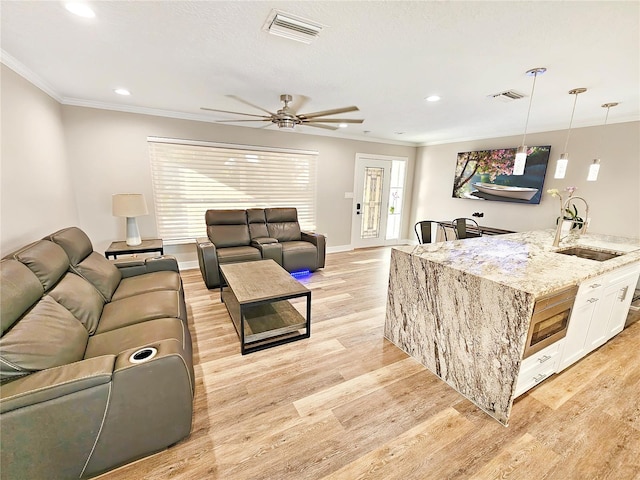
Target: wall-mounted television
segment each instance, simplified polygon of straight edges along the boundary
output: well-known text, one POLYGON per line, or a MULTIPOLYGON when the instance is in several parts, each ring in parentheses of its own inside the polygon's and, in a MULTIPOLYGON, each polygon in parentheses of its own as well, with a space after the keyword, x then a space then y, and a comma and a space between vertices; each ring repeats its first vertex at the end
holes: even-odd
POLYGON ((541 198, 546 171, 550 154, 551 146, 536 146, 528 148, 528 153, 524 175, 512 175, 517 148, 486 150, 463 152, 458 153, 452 194, 453 198, 461 198, 531 204, 539 204, 541 198))

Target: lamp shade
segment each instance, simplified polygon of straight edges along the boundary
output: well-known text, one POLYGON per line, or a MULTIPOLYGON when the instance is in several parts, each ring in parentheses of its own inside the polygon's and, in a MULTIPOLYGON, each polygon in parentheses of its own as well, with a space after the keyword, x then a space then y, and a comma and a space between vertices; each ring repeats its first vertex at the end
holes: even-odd
POLYGON ((148 214, 148 211, 145 199, 143 194, 114 194, 112 197, 112 212, 113 216, 124 217, 135 217, 148 214))

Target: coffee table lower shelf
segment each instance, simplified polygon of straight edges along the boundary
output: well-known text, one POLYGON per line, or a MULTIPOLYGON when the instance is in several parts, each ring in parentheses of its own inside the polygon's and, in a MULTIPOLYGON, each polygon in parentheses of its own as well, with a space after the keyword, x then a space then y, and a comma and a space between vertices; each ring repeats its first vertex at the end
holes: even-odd
MULTIPOLYGON (((306 296, 307 312, 306 319, 285 297, 276 301, 270 300, 239 304, 231 289, 223 288, 222 299, 231 317, 241 342, 241 353, 244 354, 310 337, 310 294, 306 296)), ((290 298, 296 298, 302 295, 295 295, 290 298)))

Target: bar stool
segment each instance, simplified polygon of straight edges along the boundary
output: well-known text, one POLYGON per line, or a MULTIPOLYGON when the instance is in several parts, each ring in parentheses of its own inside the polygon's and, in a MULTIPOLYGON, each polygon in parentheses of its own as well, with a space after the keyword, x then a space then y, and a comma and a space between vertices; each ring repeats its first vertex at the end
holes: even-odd
POLYGON ((432 226, 434 223, 437 227, 436 232, 441 230, 443 234, 445 241, 448 240, 446 229, 444 227, 440 222, 431 220, 418 221, 414 226, 414 230, 416 234, 419 244, 433 243, 437 240, 432 235, 432 226))
POLYGON ((453 228, 457 239, 461 239, 481 237, 482 233, 478 224, 474 219, 462 217, 461 218, 457 218, 452 221, 453 228), (472 231, 468 231, 470 227, 472 231))

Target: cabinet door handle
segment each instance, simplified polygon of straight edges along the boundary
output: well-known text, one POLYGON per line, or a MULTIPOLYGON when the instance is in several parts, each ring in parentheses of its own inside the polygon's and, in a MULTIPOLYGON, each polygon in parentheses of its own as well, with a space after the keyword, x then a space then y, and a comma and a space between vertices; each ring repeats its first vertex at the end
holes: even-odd
POLYGON ((535 383, 538 383, 543 380, 547 377, 547 374, 539 374, 534 377, 533 378, 533 379, 535 383))
POLYGON ((627 286, 626 286, 620 290, 620 295, 618 296, 618 300, 620 301, 624 301, 626 298, 628 291, 629 287, 627 286))
POLYGON ((543 357, 540 357, 537 359, 540 364, 541 362, 541 364, 551 359, 552 357, 548 355, 544 355, 543 357))
POLYGON ((590 298, 587 300, 589 303, 593 303, 598 301, 600 299, 596 298, 590 298))
POLYGON ((593 284, 592 285, 591 283, 590 288, 594 289, 600 287, 601 285, 602 284, 595 283, 593 284))

